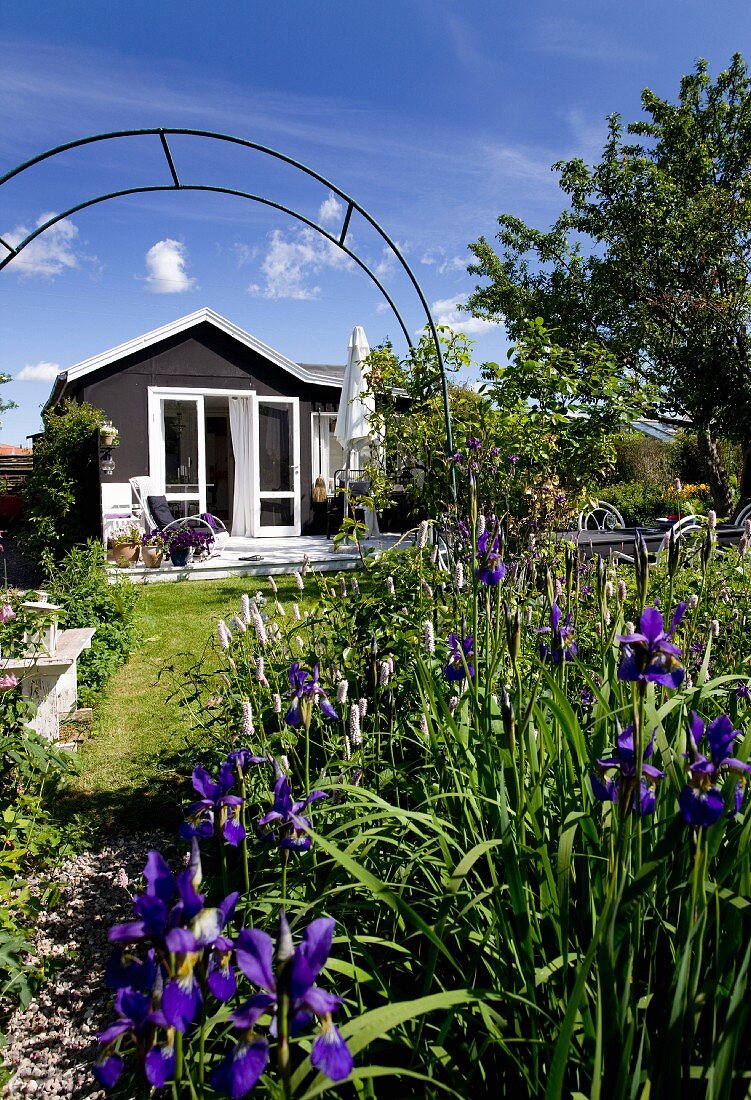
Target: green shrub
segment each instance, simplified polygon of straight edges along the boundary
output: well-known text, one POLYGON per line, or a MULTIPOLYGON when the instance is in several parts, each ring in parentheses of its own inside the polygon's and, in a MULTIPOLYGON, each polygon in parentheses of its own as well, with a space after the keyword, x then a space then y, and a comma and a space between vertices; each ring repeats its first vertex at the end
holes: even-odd
POLYGON ((673 445, 639 432, 629 432, 619 437, 616 444, 616 459, 614 479, 619 482, 648 482, 665 486, 676 476, 673 454, 673 445))
POLYGON ((608 485, 603 491, 604 497, 620 511, 627 526, 647 525, 659 516, 665 515, 665 496, 666 486, 646 481, 623 481, 608 485))
POLYGON ((0 691, 0 1000, 18 1001, 25 1006, 31 999, 36 982, 48 974, 49 964, 28 965, 27 956, 31 950, 30 934, 40 907, 49 903, 50 895, 44 888, 34 897, 25 884, 29 873, 52 866, 73 853, 81 838, 79 826, 60 826, 48 809, 61 782, 77 768, 75 758, 60 750, 27 726, 35 708, 24 699, 19 685, 0 691))
POLYGON ((94 627, 96 631, 90 649, 83 652, 78 662, 79 682, 79 701, 88 706, 114 670, 125 661, 138 640, 134 616, 140 593, 126 578, 119 578, 112 584, 108 583, 105 552, 101 544, 91 541, 84 546, 71 549, 59 565, 50 550, 42 554, 42 562, 50 598, 65 607, 64 626, 68 628, 94 627))
POLYGON ((58 409, 43 413, 44 431, 35 441, 33 468, 24 492, 24 524, 19 535, 24 554, 38 562, 43 552, 50 552, 57 561, 72 547, 94 534, 91 524, 91 500, 95 485, 98 491, 98 472, 97 431, 106 418, 103 412, 89 404, 67 401, 58 409))
MULTIPOLYGON (((671 444, 671 459, 674 472, 673 476, 680 478, 682 482, 707 483, 710 479, 710 472, 707 461, 698 444, 697 434, 686 431, 680 431, 671 444)), ((722 439, 717 442, 723 466, 727 470, 732 482, 737 482, 742 459, 741 450, 737 445, 722 439)))

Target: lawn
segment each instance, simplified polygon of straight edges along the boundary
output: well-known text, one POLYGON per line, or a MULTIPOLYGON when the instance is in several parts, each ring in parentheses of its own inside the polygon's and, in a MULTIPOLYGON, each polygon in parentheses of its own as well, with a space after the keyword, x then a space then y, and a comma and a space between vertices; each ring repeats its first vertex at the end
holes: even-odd
MULTIPOLYGON (((182 778, 171 774, 165 763, 172 749, 181 744, 190 728, 190 716, 174 692, 177 672, 194 663, 204 653, 212 654, 217 620, 239 614, 242 593, 272 595, 266 578, 250 577, 202 582, 153 584, 144 586, 137 616, 142 643, 108 682, 96 706, 92 733, 79 749, 81 772, 69 788, 66 800, 74 811, 92 815, 104 827, 158 825, 178 815, 176 794, 182 778)), ((288 603, 307 594, 298 592, 291 576, 278 579, 280 599, 288 603)))

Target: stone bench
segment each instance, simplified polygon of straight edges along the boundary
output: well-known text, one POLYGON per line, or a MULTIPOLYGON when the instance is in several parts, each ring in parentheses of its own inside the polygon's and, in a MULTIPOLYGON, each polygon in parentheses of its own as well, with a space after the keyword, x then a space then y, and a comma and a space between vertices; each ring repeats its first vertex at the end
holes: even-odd
POLYGON ((20 658, 5 658, 2 662, 2 673, 15 675, 21 684, 24 697, 36 705, 36 714, 28 724, 41 735, 53 741, 59 740, 60 719, 76 711, 77 705, 77 661, 82 651, 90 647, 95 628, 79 628, 59 631, 54 656, 43 655, 20 658))

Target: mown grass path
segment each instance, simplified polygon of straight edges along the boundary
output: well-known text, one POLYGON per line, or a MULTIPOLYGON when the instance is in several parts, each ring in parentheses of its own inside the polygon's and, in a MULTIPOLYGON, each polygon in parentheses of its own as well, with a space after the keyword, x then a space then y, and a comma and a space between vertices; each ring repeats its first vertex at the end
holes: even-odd
MULTIPOLYGON (((214 581, 154 584, 143 587, 137 621, 143 642, 111 678, 95 707, 95 720, 91 735, 79 749, 81 773, 71 784, 65 800, 73 811, 93 816, 93 822, 106 828, 113 825, 141 828, 161 825, 176 812, 174 802, 164 792, 170 781, 159 761, 179 746, 191 720, 177 698, 169 698, 176 680, 164 670, 172 665, 179 670, 188 667, 213 645, 217 620, 239 614, 242 593, 271 595, 266 578, 249 577, 214 581)), ((300 596, 291 577, 278 578, 280 600, 287 602, 300 596)))

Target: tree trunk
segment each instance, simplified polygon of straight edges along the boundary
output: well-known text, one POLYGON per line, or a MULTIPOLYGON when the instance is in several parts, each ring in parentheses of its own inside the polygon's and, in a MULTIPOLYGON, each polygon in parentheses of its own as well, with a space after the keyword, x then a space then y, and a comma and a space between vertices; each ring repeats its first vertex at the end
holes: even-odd
POLYGON ((732 516, 733 501, 728 474, 724 467, 715 436, 711 429, 698 430, 698 445, 699 451, 706 463, 714 507, 718 514, 724 516, 732 516))

